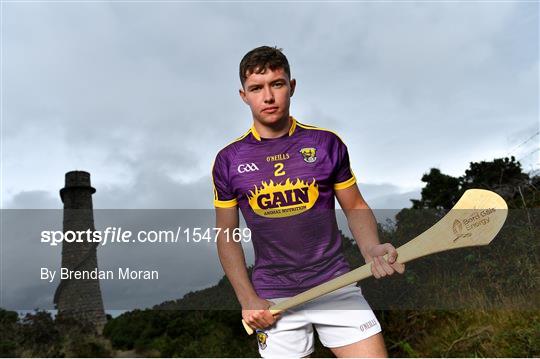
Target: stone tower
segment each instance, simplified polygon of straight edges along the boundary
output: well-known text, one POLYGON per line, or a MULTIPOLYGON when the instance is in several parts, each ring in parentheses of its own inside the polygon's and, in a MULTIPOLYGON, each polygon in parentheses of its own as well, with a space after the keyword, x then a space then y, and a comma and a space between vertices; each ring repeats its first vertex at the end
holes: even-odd
MULTIPOLYGON (((72 319, 89 322, 95 325, 97 332, 101 333, 106 321, 100 287, 99 279, 63 279, 57 288, 54 297, 54 302, 58 311, 57 318, 62 319, 72 319)), ((65 187, 60 190, 60 196, 64 204, 63 227, 64 233, 68 231, 78 231, 95 230, 93 214, 92 194, 96 191, 90 184, 90 173, 82 171, 72 171, 65 174, 65 187)), ((97 259, 97 249, 98 243, 86 242, 80 243, 62 243, 62 267, 70 270, 91 271, 98 268, 97 259)))

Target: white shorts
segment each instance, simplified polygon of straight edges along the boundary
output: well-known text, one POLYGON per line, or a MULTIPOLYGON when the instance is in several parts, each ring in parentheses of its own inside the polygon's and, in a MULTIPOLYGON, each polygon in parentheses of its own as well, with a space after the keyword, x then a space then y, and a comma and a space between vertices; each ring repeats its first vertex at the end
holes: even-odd
MULTIPOLYGON (((351 344, 381 332, 381 326, 362 294, 361 289, 352 284, 309 302, 285 311, 273 326, 257 331, 256 335, 259 348, 259 352, 262 357, 304 357, 314 352, 314 342, 313 327, 314 325, 323 346, 331 348, 351 344)), ((268 298, 276 304, 289 298, 268 298)))

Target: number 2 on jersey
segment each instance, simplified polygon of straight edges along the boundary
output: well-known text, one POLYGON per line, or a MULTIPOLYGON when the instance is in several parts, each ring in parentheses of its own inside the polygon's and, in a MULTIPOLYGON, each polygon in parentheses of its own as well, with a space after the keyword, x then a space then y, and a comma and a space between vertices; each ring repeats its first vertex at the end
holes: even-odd
POLYGON ((274 176, 282 176, 286 174, 284 170, 283 171, 284 165, 284 164, 280 162, 274 164, 274 176))

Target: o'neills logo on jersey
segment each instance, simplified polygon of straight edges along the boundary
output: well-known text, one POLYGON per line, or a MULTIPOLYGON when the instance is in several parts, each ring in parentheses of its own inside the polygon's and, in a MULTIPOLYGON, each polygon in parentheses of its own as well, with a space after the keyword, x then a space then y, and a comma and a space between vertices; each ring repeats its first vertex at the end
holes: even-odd
POLYGON ((254 212, 263 217, 273 218, 286 217, 302 213, 312 208, 318 198, 319 194, 318 188, 315 179, 310 183, 297 179, 293 182, 288 179, 283 183, 274 183, 271 179, 269 183, 263 181, 261 187, 255 186, 255 191, 250 191, 248 195, 249 203, 254 212))
POLYGON ((289 153, 283 153, 281 154, 279 154, 265 157, 267 162, 278 161, 283 161, 289 159, 290 157, 289 153))

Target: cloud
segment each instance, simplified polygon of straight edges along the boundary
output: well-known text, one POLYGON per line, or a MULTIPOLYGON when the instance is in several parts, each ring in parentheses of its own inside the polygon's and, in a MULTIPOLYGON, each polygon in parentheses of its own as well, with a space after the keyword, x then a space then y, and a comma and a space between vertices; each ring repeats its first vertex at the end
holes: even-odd
POLYGON ((23 191, 14 195, 6 204, 4 208, 15 209, 45 209, 62 208, 61 204, 60 195, 56 199, 51 193, 44 191, 23 191))
POLYGON ((248 9, 240 4, 89 4, 6 4, 4 77, 5 101, 4 187, 7 197, 24 190, 56 191, 64 173, 77 168, 90 171, 99 185, 129 186, 144 170, 162 172, 182 183, 197 181, 208 174, 216 151, 250 127, 250 113, 238 98, 237 61, 248 50, 263 43, 284 47, 299 85, 291 108, 301 121, 335 129, 348 143, 353 167, 364 174, 364 182, 375 183, 398 181, 397 186, 419 186, 420 173, 437 163, 451 172, 464 167, 478 151, 490 156, 500 152, 494 143, 516 129, 516 118, 524 129, 537 122, 538 33, 534 30, 539 18, 531 16, 538 4, 403 4, 399 5, 355 3, 332 4, 255 4, 248 9), (261 13, 272 22, 266 26, 257 20, 261 13), (23 160, 28 166, 17 166, 23 160))
POLYGON ((162 172, 154 172, 150 170, 149 171, 139 172, 135 175, 133 182, 129 185, 120 185, 108 186, 96 192, 94 202, 96 208, 123 208, 142 209, 146 208, 163 209, 213 209, 213 195, 212 184, 210 176, 203 177, 195 181, 184 183, 174 180, 166 174, 162 172))

